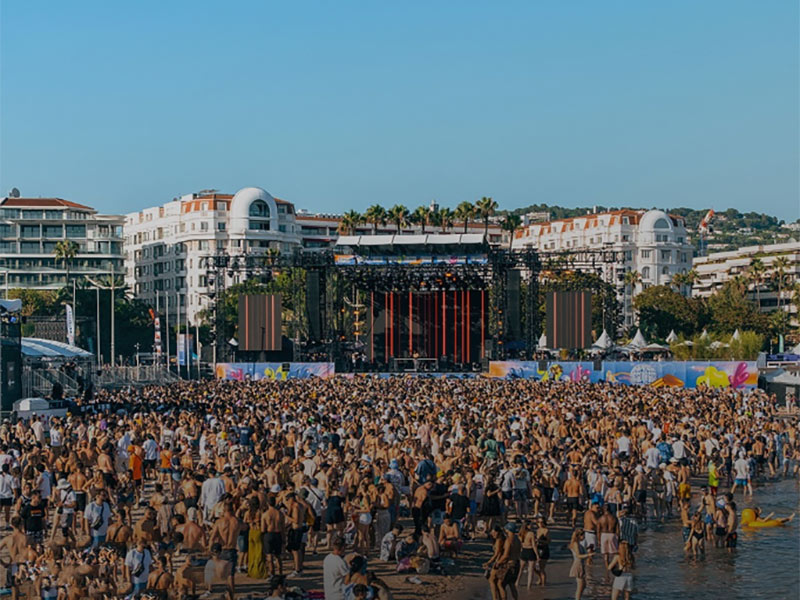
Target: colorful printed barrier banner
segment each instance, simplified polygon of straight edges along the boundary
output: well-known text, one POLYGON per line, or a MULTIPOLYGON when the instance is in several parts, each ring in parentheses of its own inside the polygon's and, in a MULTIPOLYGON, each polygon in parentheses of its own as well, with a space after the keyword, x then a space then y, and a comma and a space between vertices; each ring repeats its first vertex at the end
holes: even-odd
POLYGON ((263 379, 276 380, 298 379, 315 377, 322 378, 327 378, 334 375, 334 363, 274 363, 218 363, 216 369, 216 379, 241 380, 259 380, 263 379), (288 364, 288 370, 283 369, 288 364))
POLYGON ((758 383, 758 370, 755 361, 666 361, 662 362, 644 361, 602 361, 600 370, 594 370, 593 362, 547 361, 543 370, 538 361, 491 361, 489 371, 489 377, 534 379, 539 380, 564 380, 594 382, 604 381, 629 385, 649 385, 655 387, 679 387, 694 388, 699 386, 743 388, 754 388, 758 383))

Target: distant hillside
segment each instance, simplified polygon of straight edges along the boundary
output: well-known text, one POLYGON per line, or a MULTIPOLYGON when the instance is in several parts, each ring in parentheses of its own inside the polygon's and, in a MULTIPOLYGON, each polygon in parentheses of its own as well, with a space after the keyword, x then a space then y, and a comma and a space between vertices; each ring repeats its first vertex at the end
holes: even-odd
MULTIPOLYGON (((731 250, 741 246, 777 243, 799 235, 782 227, 784 221, 763 213, 752 212, 742 213, 735 209, 717 212, 712 224, 713 232, 708 239, 709 251, 731 250)), ((523 215, 529 213, 548 213, 553 220, 584 215, 596 208, 597 212, 602 212, 632 207, 607 207, 603 206, 570 208, 540 204, 533 205, 509 211, 514 214, 523 215)), ((698 225, 709 209, 696 209, 682 207, 669 209, 669 213, 684 217, 691 241, 697 247, 699 240, 697 233, 698 225)))

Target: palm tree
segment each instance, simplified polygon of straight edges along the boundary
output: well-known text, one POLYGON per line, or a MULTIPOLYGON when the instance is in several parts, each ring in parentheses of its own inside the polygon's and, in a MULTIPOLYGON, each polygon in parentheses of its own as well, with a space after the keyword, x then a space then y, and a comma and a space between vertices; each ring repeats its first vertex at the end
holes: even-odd
POLYGON ((454 215, 453 211, 448 208, 440 208, 437 212, 437 219, 442 233, 446 233, 447 229, 452 228, 454 215))
POLYGON ((70 266, 71 262, 75 257, 78 254, 79 248, 78 244, 70 240, 62 240, 57 243, 53 253, 56 260, 61 260, 66 272, 66 284, 69 285, 70 275, 70 266))
POLYGON ((429 222, 430 214, 430 210, 425 206, 419 206, 410 214, 409 219, 411 222, 417 224, 421 226, 421 233, 426 233, 426 226, 429 222))
POLYGON ((440 226, 442 222, 442 216, 440 210, 429 210, 427 220, 428 224, 435 228, 440 226))
POLYGON ((778 296, 777 301, 777 306, 779 311, 781 310, 783 285, 786 281, 787 275, 787 271, 790 267, 790 262, 786 256, 780 256, 773 261, 772 266, 774 270, 773 274, 777 287, 778 296))
POLYGON ((484 224, 484 234, 488 236, 488 231, 489 219, 495 212, 498 207, 497 203, 489 197, 482 197, 481 200, 477 201, 475 206, 476 212, 480 217, 484 224))
POLYGON ((501 226, 501 230, 509 232, 509 244, 508 249, 511 250, 515 232, 521 226, 522 220, 520 216, 515 214, 509 214, 504 217, 501 226))
POLYGON ((405 206, 397 204, 392 207, 387 213, 387 217, 389 221, 396 225, 396 233, 400 234, 403 227, 407 224, 409 217, 409 211, 405 206))
POLYGON ((475 216, 475 207, 470 201, 464 201, 459 204, 454 213, 456 219, 463 220, 464 224, 464 233, 467 233, 470 220, 475 216))
POLYGON ((685 273, 676 272, 678 273, 674 273, 670 279, 669 284, 670 288, 680 293, 683 286, 686 282, 686 278, 685 273))
POLYGON ((341 235, 354 235, 359 224, 361 224, 364 220, 364 218, 358 211, 350 210, 343 215, 339 225, 338 230, 341 235))
POLYGON ((381 206, 376 204, 368 208, 364 213, 365 221, 373 226, 373 235, 377 235, 377 226, 385 224, 387 215, 386 210, 381 206))
POLYGON ((765 271, 765 266, 762 260, 756 257, 752 259, 747 270, 748 279, 753 283, 756 294, 756 300, 759 312, 761 310, 760 297, 760 286, 763 280, 765 271))

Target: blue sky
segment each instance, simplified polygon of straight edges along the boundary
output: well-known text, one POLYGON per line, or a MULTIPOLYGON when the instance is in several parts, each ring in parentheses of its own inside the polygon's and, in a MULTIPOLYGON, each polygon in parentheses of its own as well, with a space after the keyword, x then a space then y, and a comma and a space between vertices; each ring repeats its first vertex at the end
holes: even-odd
POLYGON ((5 0, 0 4, 0 192, 18 186, 24 195, 58 196, 94 206, 104 212, 128 212, 208 187, 232 192, 253 184, 314 211, 362 210, 372 203, 418 205, 436 199, 445 206, 490 195, 505 209, 541 202, 565 205, 693 206, 765 211, 791 221, 800 217, 798 129, 798 6, 796 0, 635 2, 560 0, 536 2, 149 2, 5 0))

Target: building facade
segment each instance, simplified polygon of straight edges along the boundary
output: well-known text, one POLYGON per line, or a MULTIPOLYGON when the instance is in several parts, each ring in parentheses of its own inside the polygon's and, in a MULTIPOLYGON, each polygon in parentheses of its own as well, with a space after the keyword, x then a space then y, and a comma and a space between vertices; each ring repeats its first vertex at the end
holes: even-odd
POLYGON ((68 284, 67 271, 71 281, 82 278, 104 279, 112 275, 121 276, 124 272, 124 262, 122 228, 124 221, 122 216, 98 214, 93 208, 59 198, 27 198, 12 196, 0 200, 0 272, 3 276, 0 282, 7 288, 22 288, 48 290, 57 290, 68 284), (66 263, 55 256, 56 245, 63 240, 73 241, 77 247, 77 254, 66 263))
POLYGON ((800 242, 793 241, 785 243, 743 247, 733 251, 718 252, 695 258, 694 267, 697 277, 692 289, 692 294, 701 297, 709 297, 729 281, 736 277, 742 277, 747 282, 749 299, 759 303, 761 312, 770 312, 779 308, 789 313, 795 322, 798 317, 798 308, 793 302, 793 288, 800 279, 800 242), (756 258, 764 266, 759 282, 750 276, 751 266, 756 258), (783 280, 780 285, 781 293, 779 298, 778 289, 778 266, 783 264, 783 280))
POLYGON ((628 327, 634 324, 633 297, 641 290, 654 285, 668 284, 676 273, 686 273, 692 267, 692 250, 683 218, 668 214, 660 210, 617 210, 551 221, 528 223, 516 232, 511 246, 515 249, 533 248, 543 252, 574 252, 582 250, 612 251, 623 260, 612 264, 587 265, 577 264, 576 268, 599 272, 605 281, 614 285, 623 306, 624 324, 628 327), (635 284, 625 284, 627 272, 637 272, 641 280, 635 284))
MULTIPOLYGON (((127 214, 124 226, 126 282, 137 297, 165 311, 169 307, 170 320, 179 318, 195 324, 197 313, 208 305, 212 287, 208 279, 207 257, 224 253, 233 256, 266 254, 270 248, 286 254, 300 245, 293 204, 273 197, 262 188, 248 187, 232 195, 210 191, 188 194, 162 205, 127 214)), ((246 277, 247 273, 237 272, 225 275, 227 285, 238 283, 246 277)))

